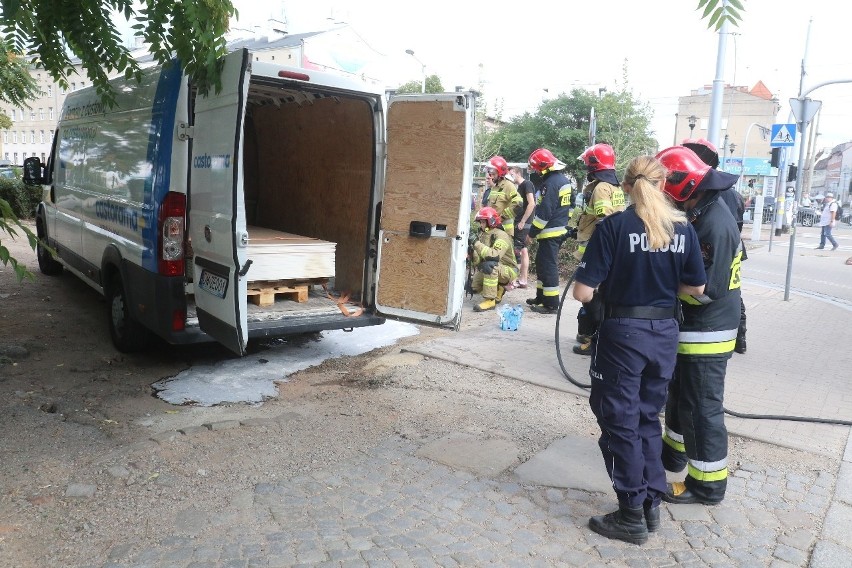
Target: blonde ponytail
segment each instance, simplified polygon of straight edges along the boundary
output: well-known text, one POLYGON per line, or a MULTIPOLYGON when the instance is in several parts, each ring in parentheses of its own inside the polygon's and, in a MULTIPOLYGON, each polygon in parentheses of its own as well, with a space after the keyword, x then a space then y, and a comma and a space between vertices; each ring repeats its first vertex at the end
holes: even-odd
POLYGON ((643 221, 648 239, 649 245, 652 249, 661 248, 670 243, 674 235, 674 224, 687 224, 686 214, 674 207, 662 190, 667 171, 660 161, 652 156, 638 156, 631 161, 626 170, 624 181, 625 186, 629 186, 628 191, 638 217, 643 221))

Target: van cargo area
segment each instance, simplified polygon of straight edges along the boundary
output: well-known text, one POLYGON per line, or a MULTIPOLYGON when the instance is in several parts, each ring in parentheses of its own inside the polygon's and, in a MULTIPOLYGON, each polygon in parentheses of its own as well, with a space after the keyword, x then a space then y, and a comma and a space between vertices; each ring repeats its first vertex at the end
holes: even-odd
MULTIPOLYGON (((316 278, 310 270, 304 277, 281 283, 253 278, 251 266, 246 275, 249 291, 263 289, 274 301, 267 305, 247 304, 250 336, 263 335, 264 322, 277 320, 276 327, 282 327, 281 318, 293 319, 294 331, 310 326, 309 318, 322 327, 322 320, 343 318, 344 311, 352 317, 360 313, 359 306, 369 302, 370 295, 364 293, 367 263, 374 261, 375 242, 370 243, 370 232, 375 227, 376 211, 373 202, 376 136, 373 109, 369 99, 298 90, 277 84, 252 81, 249 86, 244 129, 242 163, 245 211, 250 243, 257 227, 334 243, 332 278, 316 278), (293 292, 275 292, 275 286, 306 288, 307 300, 293 292), (347 298, 341 310, 337 301, 347 298)), ((191 324, 194 311, 190 304, 187 315, 191 324)))

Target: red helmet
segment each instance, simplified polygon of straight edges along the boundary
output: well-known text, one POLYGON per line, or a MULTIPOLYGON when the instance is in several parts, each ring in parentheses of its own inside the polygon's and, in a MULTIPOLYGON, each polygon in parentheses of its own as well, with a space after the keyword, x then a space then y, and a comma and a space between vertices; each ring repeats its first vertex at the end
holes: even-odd
POLYGON ((496 170, 498 177, 504 177, 508 172, 508 165, 506 161, 503 157, 499 156, 493 156, 486 165, 486 168, 490 168, 496 170))
POLYGON ((676 201, 683 202, 690 198, 711 167, 702 161, 696 153, 684 146, 675 146, 663 150, 655 156, 668 170, 664 191, 676 201))
POLYGON ((488 228, 495 228, 501 224, 501 217, 495 209, 491 207, 482 207, 477 213, 475 217, 476 221, 485 220, 488 228))
POLYGON ((611 170, 615 169, 615 154, 613 149, 610 145, 601 143, 593 145, 584 151, 578 158, 583 161, 589 172, 595 172, 605 170, 611 170))
POLYGON ((685 139, 681 144, 681 145, 690 149, 696 153, 702 161, 714 168, 718 167, 720 161, 717 148, 709 141, 703 138, 697 139, 685 139))
POLYGON ((531 153, 528 162, 530 168, 540 173, 543 173, 549 170, 559 170, 564 169, 565 164, 556 158, 554 154, 549 149, 540 148, 531 153))

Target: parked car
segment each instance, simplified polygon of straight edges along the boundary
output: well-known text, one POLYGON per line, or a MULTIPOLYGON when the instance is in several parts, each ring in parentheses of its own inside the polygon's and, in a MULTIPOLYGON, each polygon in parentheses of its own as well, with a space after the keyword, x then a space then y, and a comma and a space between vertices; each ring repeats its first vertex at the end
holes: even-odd
POLYGON ((11 167, 4 167, 0 166, 0 178, 11 179, 15 179, 19 177, 15 169, 11 167))
POLYGON ((806 227, 810 227, 818 224, 821 215, 821 211, 811 206, 812 207, 799 207, 797 214, 797 223, 806 227))

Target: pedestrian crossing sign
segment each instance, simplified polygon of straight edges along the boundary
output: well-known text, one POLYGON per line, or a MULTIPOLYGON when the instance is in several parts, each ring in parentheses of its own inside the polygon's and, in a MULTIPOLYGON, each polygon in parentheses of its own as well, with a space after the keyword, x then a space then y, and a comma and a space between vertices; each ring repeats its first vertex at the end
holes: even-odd
POLYGON ((773 124, 771 130, 770 147, 791 147, 795 145, 796 125, 797 124, 792 123, 788 124, 773 124))

